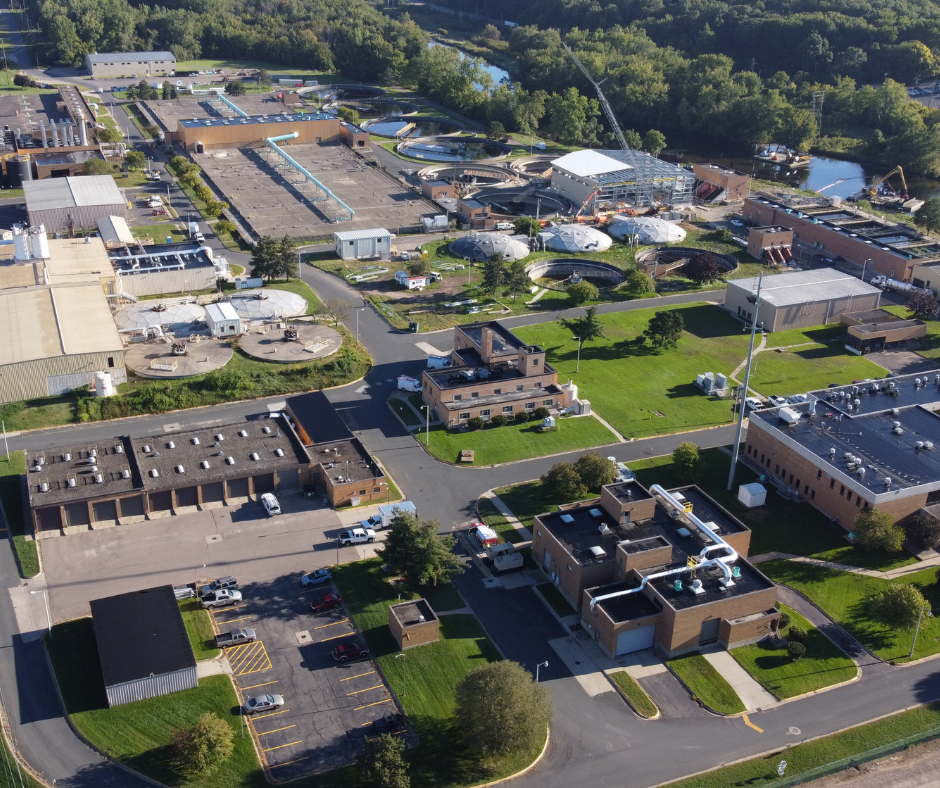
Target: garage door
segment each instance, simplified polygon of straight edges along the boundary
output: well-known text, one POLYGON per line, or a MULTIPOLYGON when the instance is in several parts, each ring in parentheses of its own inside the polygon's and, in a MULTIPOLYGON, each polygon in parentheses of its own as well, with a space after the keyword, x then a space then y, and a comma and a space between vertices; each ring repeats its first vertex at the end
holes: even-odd
POLYGON ((221 502, 225 499, 223 495, 224 490, 222 481, 217 483, 214 483, 202 485, 202 499, 203 503, 212 503, 221 502))
POLYGON ((117 522, 117 510, 116 501, 111 500, 93 503, 93 514, 95 523, 109 524, 113 524, 117 522))
POLYGON ((274 492, 274 478, 273 473, 269 474, 261 474, 253 477, 252 481, 254 494, 259 495, 265 492, 274 492))
POLYGON ((35 510, 40 532, 59 531, 63 528, 59 506, 35 510))
POLYGON ((120 503, 121 517, 127 518, 130 517, 139 517, 144 515, 143 498, 140 496, 134 496, 120 499, 120 503))
POLYGON ((619 633, 617 640, 617 644, 616 655, 626 654, 645 649, 652 648, 655 634, 655 625, 649 625, 619 633))
POLYGON ((150 493, 149 498, 150 512, 169 511, 172 507, 171 491, 166 490, 150 493))
POLYGON ((299 489, 300 485, 299 480, 299 469, 289 469, 278 473, 278 490, 283 491, 287 491, 299 489))
POLYGON ((89 526, 89 508, 87 502, 80 502, 78 503, 64 505, 65 513, 66 526, 89 526))
POLYGON ((234 499, 247 498, 249 494, 249 481, 246 477, 241 479, 234 479, 226 481, 227 489, 227 499, 234 499))
POLYGON ((198 492, 196 487, 184 487, 176 490, 176 507, 192 507, 198 505, 198 492))

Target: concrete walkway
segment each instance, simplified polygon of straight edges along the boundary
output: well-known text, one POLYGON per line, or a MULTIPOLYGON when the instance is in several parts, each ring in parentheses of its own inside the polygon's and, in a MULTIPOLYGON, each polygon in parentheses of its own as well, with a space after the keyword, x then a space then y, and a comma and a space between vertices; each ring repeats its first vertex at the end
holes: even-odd
POLYGON ((777 706, 780 702, 769 692, 765 689, 726 651, 722 649, 714 648, 701 651, 705 658, 733 688, 748 711, 764 710, 777 706))
POLYGON ((224 654, 215 659, 209 659, 197 661, 196 665, 197 671, 197 678, 204 678, 208 676, 216 675, 231 674, 232 670, 224 654))
POLYGON ((496 493, 491 490, 484 493, 481 497, 489 500, 514 529, 523 537, 523 542, 531 542, 532 538, 532 534, 530 530, 521 523, 521 522, 512 512, 496 493))
POLYGON ((781 552, 773 552, 751 557, 749 560, 753 565, 772 560, 787 560, 829 569, 881 579, 890 580, 900 578, 933 567, 940 566, 940 554, 913 564, 886 571, 871 570, 839 563, 781 552))

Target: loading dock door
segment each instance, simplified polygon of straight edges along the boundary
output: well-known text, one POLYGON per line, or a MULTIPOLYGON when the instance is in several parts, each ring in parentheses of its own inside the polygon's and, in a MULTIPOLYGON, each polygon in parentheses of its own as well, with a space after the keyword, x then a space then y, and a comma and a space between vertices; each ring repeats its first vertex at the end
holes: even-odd
POLYGON ((623 632, 619 634, 617 640, 616 655, 620 655, 642 650, 652 648, 654 642, 655 632, 655 623, 647 626, 641 627, 623 632))
POLYGON ((707 645, 718 641, 720 619, 716 618, 704 621, 701 627, 699 645, 707 645))
POLYGON ((117 508, 115 500, 110 500, 93 503, 94 523, 111 524, 116 524, 117 520, 117 508))
POLYGON ((66 504, 64 508, 65 512, 66 525, 71 527, 78 526, 90 526, 88 503, 83 501, 70 504, 66 504))

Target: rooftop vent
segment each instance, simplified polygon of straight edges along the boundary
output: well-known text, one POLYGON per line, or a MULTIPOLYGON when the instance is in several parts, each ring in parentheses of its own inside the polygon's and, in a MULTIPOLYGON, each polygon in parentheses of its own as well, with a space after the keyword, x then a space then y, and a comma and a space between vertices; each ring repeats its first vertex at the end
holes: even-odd
POLYGON ((150 453, 152 449, 150 445, 145 445, 143 446, 142 447, 142 451, 145 453, 150 453))
POLYGON ((160 473, 158 469, 154 468, 149 471, 149 475, 154 478, 159 477, 160 473))
POLYGON ((97 449, 92 447, 89 451, 89 457, 93 458, 97 456, 97 449))
POLYGON ((603 523, 599 526, 598 530, 601 535, 606 535, 611 533, 611 529, 609 527, 606 523, 603 523))
POLYGON ((224 436, 221 434, 217 434, 213 437, 216 441, 220 442, 224 440, 224 436))
POLYGON ((247 437, 248 435, 247 431, 245 430, 240 430, 237 434, 241 437, 247 437))
POLYGON ((923 446, 924 450, 930 450, 934 448, 934 445, 932 441, 924 441, 923 446))
POLYGON ((885 487, 889 487, 892 483, 892 481, 891 477, 884 477, 883 481, 885 487))
POLYGON ((574 523, 575 519, 572 515, 568 514, 562 514, 560 517, 561 521, 566 524, 569 525, 574 523))
POLYGON ((168 449, 174 449, 175 447, 175 442, 173 441, 168 441, 166 445, 168 449))
POLYGON ((45 481, 44 481, 40 483, 39 488, 40 492, 49 492, 50 488, 49 482, 45 481))
POLYGON ((204 460, 200 462, 200 467, 204 469, 209 469, 210 467, 210 463, 206 460, 204 460))
POLYGON ((228 456, 227 458, 226 456, 226 463, 229 465, 234 465, 235 463, 234 459, 232 456, 228 456))
POLYGON ((183 474, 185 473, 185 469, 183 465, 178 465, 174 467, 178 474, 183 474))
POLYGON ((601 547, 596 545, 589 548, 589 552, 593 558, 599 559, 606 556, 606 551, 601 547))
POLYGON ((124 448, 122 443, 117 443, 114 447, 114 453, 119 454, 123 454, 124 452, 124 448))
POLYGON ((198 437, 193 437, 191 440, 192 444, 195 445, 199 445, 200 443, 200 441, 198 437))
POLYGON ((103 478, 102 474, 98 473, 96 473, 93 478, 94 478, 94 483, 99 484, 103 483, 103 478))
POLYGON ((275 451, 276 456, 280 457, 284 457, 286 455, 285 454, 282 448, 277 448, 275 451))
POLYGON ((699 595, 705 592, 701 579, 696 578, 690 585, 689 588, 690 592, 694 595, 699 595))
POLYGON ((72 457, 72 456, 70 452, 66 452, 62 454, 62 461, 66 462, 71 461, 72 457))
POLYGON ((256 452, 254 452, 249 455, 250 457, 253 461, 257 461, 261 458, 259 456, 256 452))
POLYGON ((269 426, 264 426, 262 429, 262 431, 266 434, 270 434, 271 432, 271 430, 269 426))
POLYGON ((121 477, 124 479, 128 479, 132 476, 131 475, 130 469, 124 467, 121 471, 121 477))

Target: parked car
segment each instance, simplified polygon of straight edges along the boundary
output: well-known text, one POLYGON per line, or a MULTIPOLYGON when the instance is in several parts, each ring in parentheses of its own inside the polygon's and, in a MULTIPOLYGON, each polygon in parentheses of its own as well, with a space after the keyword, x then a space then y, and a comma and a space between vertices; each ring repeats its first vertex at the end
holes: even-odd
POLYGON ((354 660, 365 659, 369 657, 369 650, 367 646, 360 642, 343 642, 332 649, 332 656, 335 661, 342 663, 354 660))
POLYGON ((787 404, 787 400, 784 398, 776 395, 772 395, 768 398, 772 406, 779 407, 787 404))
POLYGON ((234 576, 227 576, 216 579, 205 585, 200 590, 200 596, 205 596, 221 589, 238 589, 238 582, 234 576))
POLYGON ((304 587, 313 587, 325 584, 331 582, 331 574, 330 570, 325 568, 316 570, 313 572, 303 575, 301 579, 301 582, 304 587))
POLYGON ((387 713, 381 718, 372 722, 371 726, 372 732, 377 735, 385 733, 392 734, 398 733, 406 729, 406 724, 402 713, 387 713))
POLYGON ((268 515, 273 516, 281 514, 281 509, 277 498, 271 493, 263 493, 261 496, 261 501, 268 515))
POLYGON ((205 238, 204 235, 200 232, 198 232, 193 235, 194 240, 201 244, 205 242, 205 238))
POLYGON ((228 632, 217 635, 215 639, 215 645, 219 648, 223 648, 251 642, 255 641, 257 637, 255 629, 249 628, 238 628, 228 632))
POLYGON ((366 530, 373 529, 381 529, 383 526, 383 518, 379 515, 375 515, 366 519, 360 522, 361 528, 366 530))
POLYGON ((328 594, 315 600, 309 604, 313 613, 321 613, 335 608, 340 605, 341 599, 339 595, 333 594, 328 594))
POLYGON ((239 603, 242 599, 241 593, 236 590, 218 590, 202 596, 201 603, 203 609, 223 607, 239 603))
POLYGON ((284 698, 280 695, 261 695, 250 698, 246 701, 243 707, 245 714, 254 714, 260 712, 279 708, 284 705, 284 698))
POLYGON ((339 534, 340 543, 344 546, 361 543, 370 543, 375 541, 375 531, 371 529, 355 528, 348 531, 344 531, 339 534))
POLYGON ((763 402, 759 399, 754 397, 748 397, 745 401, 745 406, 747 410, 758 410, 765 407, 763 402))

